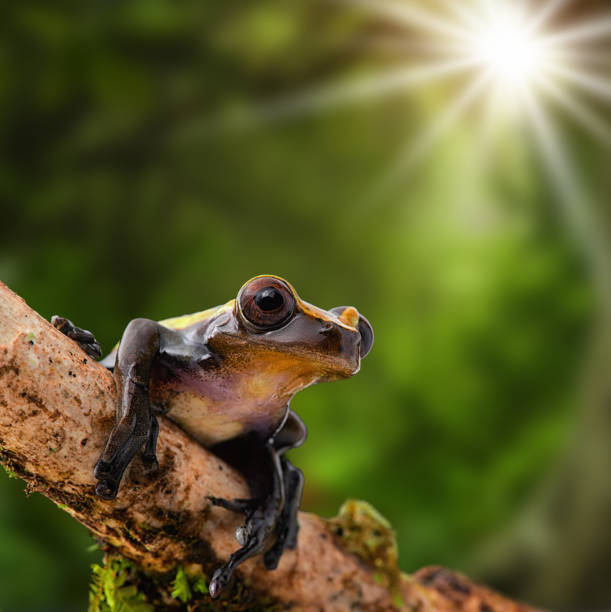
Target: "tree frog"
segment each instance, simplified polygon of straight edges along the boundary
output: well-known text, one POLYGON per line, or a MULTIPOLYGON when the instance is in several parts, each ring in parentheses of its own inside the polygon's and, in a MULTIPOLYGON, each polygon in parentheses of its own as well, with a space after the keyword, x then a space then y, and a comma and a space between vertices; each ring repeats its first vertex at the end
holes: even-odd
MULTIPOLYGON (((240 471, 248 482, 252 498, 232 500, 210 498, 211 503, 244 515, 244 524, 235 531, 239 547, 213 575, 208 589, 214 598, 229 581, 236 566, 261 552, 266 569, 275 569, 284 550, 296 548, 298 529, 297 515, 302 495, 304 476, 285 456, 285 451, 302 445, 308 433, 303 422, 289 407, 290 399, 300 390, 319 382, 348 378, 358 372, 361 360, 371 350, 374 335, 371 325, 354 307, 339 307, 325 311, 302 300, 288 282, 274 275, 257 276, 243 285, 236 298, 220 306, 200 312, 157 322, 140 317, 129 322, 118 345, 100 362, 113 372, 120 398, 115 424, 94 470, 97 495, 106 500, 115 499, 124 471, 139 451, 145 463, 156 469, 157 416, 166 415, 189 435, 240 471)), ((75 326, 66 318, 54 316, 52 324, 75 341, 92 357, 102 356, 99 345, 91 333, 75 326)))

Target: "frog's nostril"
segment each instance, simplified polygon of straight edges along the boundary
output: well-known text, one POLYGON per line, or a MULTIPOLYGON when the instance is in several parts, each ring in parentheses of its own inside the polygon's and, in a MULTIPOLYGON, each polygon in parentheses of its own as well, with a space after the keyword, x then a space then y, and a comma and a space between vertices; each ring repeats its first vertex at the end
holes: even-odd
POLYGON ((372 327, 367 319, 363 316, 359 315, 358 329, 361 336, 360 353, 361 358, 364 358, 370 351, 373 345, 374 339, 374 333, 372 327))
POLYGON ((341 306, 330 309, 330 312, 337 316, 341 320, 352 327, 357 328, 361 336, 360 351, 360 357, 363 358, 369 353, 372 347, 374 339, 374 333, 372 327, 366 317, 360 315, 356 309, 350 306, 341 306))

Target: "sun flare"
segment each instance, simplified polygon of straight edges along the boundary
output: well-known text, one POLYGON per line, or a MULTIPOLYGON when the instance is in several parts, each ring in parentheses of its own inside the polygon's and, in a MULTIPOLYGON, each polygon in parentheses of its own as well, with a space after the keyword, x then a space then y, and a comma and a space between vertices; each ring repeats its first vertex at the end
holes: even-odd
MULTIPOLYGON (((454 92, 432 122, 406 144, 383 182, 396 183, 443 138, 472 106, 483 105, 485 117, 499 117, 499 109, 521 117, 527 122, 529 133, 562 198, 578 199, 578 179, 565 149, 551 110, 559 110, 590 135, 611 150, 611 127, 607 110, 611 102, 611 11, 583 9, 577 0, 366 0, 329 0, 344 6, 369 13, 372 17, 392 24, 393 28, 404 28, 410 44, 406 52, 406 67, 381 71, 350 84, 332 85, 313 90, 280 107, 280 114, 313 110, 373 97, 405 92, 450 78, 461 77, 462 91, 454 92), (420 40, 420 52, 417 56, 411 51, 418 46, 420 40)), ((481 133, 486 133, 486 120, 471 124, 481 133)))
POLYGON ((480 62, 484 67, 488 68, 499 86, 511 89, 527 85, 544 69, 545 53, 535 33, 526 27, 526 19, 512 6, 501 6, 497 12, 493 13, 485 23, 473 33, 473 38, 471 45, 467 45, 467 53, 471 53, 475 61, 480 62))
MULTIPOLYGON (((327 0, 335 5, 367 14, 374 20, 389 26, 387 38, 374 40, 370 48, 375 53, 376 47, 396 49, 400 57, 390 67, 344 82, 331 82, 261 106, 253 115, 257 121, 272 121, 369 99, 396 94, 404 95, 431 84, 452 80, 445 105, 440 107, 433 120, 411 136, 373 192, 372 200, 400 183, 414 166, 428 154, 475 105, 482 109, 481 120, 468 123, 487 149, 491 120, 503 116, 524 121, 531 139, 561 200, 577 212, 576 202, 583 199, 575 166, 562 142, 562 136, 553 111, 558 111, 607 148, 611 150, 611 9, 597 9, 578 0, 327 0), (404 37, 396 36, 403 28, 404 37)), ((369 50, 366 40, 362 50, 369 50)))
POLYGON ((433 125, 429 126, 404 157, 415 159, 414 151, 425 152, 473 105, 482 100, 492 107, 500 105, 529 116, 530 121, 536 120, 532 110, 532 99, 546 108, 555 106, 605 145, 611 147, 611 128, 605 115, 589 102, 611 103, 611 11, 579 11, 578 18, 573 14, 580 0, 425 0, 327 0, 346 8, 361 11, 392 26, 406 31, 405 65, 394 63, 392 68, 377 70, 372 74, 341 83, 332 82, 262 106, 255 115, 258 120, 266 121, 413 90, 451 77, 462 76, 464 91, 450 97, 433 125), (417 55, 411 51, 420 44, 422 48, 417 55))

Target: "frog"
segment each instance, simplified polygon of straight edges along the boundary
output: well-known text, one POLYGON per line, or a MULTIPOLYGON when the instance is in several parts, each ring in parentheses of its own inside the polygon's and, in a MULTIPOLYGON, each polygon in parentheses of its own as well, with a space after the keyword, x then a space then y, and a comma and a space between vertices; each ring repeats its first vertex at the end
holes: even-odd
MULTIPOLYGON (((240 563, 260 554, 268 571, 276 568, 285 550, 296 549, 299 529, 298 516, 304 488, 304 473, 286 457, 286 452, 304 444, 308 429, 289 404, 297 392, 317 383, 345 379, 356 374, 373 345, 374 335, 370 322, 351 305, 324 310, 302 300, 289 282, 276 275, 260 275, 249 280, 238 290, 237 297, 221 305, 203 311, 158 321, 145 318, 132 319, 123 332, 120 342, 99 362, 113 373, 118 395, 115 423, 92 473, 97 481, 94 492, 103 500, 115 500, 126 469, 137 455, 153 474, 158 467, 156 451, 160 415, 172 420, 194 440, 240 472, 247 482, 251 497, 231 500, 209 496, 209 503, 242 516, 244 521, 234 532, 239 548, 212 574, 208 593, 215 598, 226 587, 240 563)), ((102 356, 100 345, 90 331, 77 327, 66 317, 54 316, 50 322, 95 360, 102 356)))

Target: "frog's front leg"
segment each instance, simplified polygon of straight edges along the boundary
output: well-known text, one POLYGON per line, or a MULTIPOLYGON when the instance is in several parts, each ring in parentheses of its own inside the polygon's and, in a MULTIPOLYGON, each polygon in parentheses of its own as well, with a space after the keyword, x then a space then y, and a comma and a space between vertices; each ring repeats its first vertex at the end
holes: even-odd
POLYGON ((299 526, 297 517, 302 498, 304 482, 303 472, 291 464, 289 460, 283 457, 282 462, 284 485, 286 498, 282 512, 277 520, 275 528, 276 540, 273 546, 264 554, 264 565, 269 570, 275 570, 285 549, 296 549, 299 526))
POLYGON ((115 498, 124 472, 136 454, 145 446, 144 459, 150 464, 156 465, 155 450, 158 426, 149 401, 149 379, 152 365, 159 352, 161 335, 164 328, 157 323, 147 319, 134 319, 126 328, 120 343, 113 372, 119 392, 119 398, 116 423, 109 437, 103 452, 94 468, 94 474, 98 481, 96 492, 101 498, 109 500, 115 498))
POLYGON ((285 549, 295 549, 297 544, 297 537, 299 528, 297 516, 301 504, 304 484, 303 473, 297 468, 285 457, 284 453, 303 444, 307 437, 307 428, 303 422, 296 413, 290 410, 287 418, 283 426, 277 433, 274 440, 274 445, 281 456, 281 463, 285 493, 285 502, 275 526, 276 542, 264 555, 264 563, 267 569, 272 570, 276 568, 285 549))
POLYGON ((289 449, 304 443, 306 436, 305 425, 294 412, 290 411, 288 417, 282 428, 264 444, 262 459, 252 455, 248 458, 248 452, 240 454, 238 461, 232 461, 231 444, 225 449, 215 449, 217 453, 243 472, 254 496, 252 500, 234 500, 233 502, 211 497, 212 503, 243 514, 246 518, 244 525, 236 530, 236 538, 242 547, 231 555, 228 561, 214 572, 209 587, 211 596, 216 596, 229 581, 236 567, 249 558, 264 551, 272 536, 276 540, 263 556, 266 569, 275 569, 284 550, 296 547, 298 527, 297 517, 303 489, 303 474, 282 455, 289 449))

